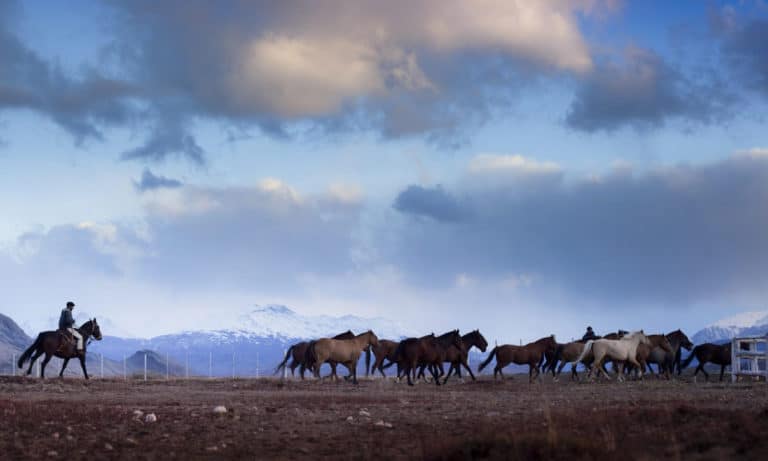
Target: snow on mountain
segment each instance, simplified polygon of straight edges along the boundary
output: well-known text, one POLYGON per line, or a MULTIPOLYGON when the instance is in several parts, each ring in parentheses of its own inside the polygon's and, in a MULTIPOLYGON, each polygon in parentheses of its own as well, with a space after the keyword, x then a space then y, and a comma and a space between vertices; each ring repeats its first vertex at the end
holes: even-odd
POLYGON ((253 336, 266 337, 298 338, 305 339, 332 336, 347 330, 351 330, 356 333, 361 333, 368 330, 373 330, 378 337, 395 339, 412 333, 397 323, 383 318, 366 318, 349 315, 338 317, 324 315, 316 316, 303 316, 282 305, 257 306, 251 311, 240 316, 235 326, 230 330, 245 333, 253 336))
POLYGON ((760 336, 768 334, 768 310, 764 311, 759 311, 745 312, 719 320, 706 327, 698 332, 693 336, 692 341, 697 344, 708 342, 719 342, 731 339, 738 336, 760 336))

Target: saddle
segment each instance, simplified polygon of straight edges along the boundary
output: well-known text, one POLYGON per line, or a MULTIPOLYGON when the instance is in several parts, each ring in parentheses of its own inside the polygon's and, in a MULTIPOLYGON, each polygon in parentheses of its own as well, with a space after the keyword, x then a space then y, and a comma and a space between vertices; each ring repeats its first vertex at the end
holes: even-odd
POLYGON ((56 353, 64 355, 75 355, 77 343, 73 335, 69 331, 65 330, 57 330, 59 337, 59 346, 56 351, 56 353))

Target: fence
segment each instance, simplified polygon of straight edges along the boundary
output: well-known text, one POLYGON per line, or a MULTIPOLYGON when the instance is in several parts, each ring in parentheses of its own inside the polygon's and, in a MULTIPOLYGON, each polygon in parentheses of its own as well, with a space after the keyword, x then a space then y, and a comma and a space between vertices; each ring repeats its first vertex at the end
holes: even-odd
POLYGON ((764 377, 768 383, 768 337, 747 337, 743 338, 733 338, 731 346, 731 374, 732 382, 736 382, 739 376, 764 377))

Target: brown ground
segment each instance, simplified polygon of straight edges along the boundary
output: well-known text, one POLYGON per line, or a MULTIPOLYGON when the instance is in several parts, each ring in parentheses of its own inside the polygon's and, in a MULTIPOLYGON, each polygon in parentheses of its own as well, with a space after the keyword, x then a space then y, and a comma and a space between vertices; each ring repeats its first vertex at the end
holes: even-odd
POLYGON ((713 384, 652 380, 624 383, 553 383, 548 380, 531 386, 520 376, 502 383, 485 378, 477 383, 453 384, 440 388, 422 383, 413 388, 383 380, 363 381, 356 387, 348 383, 282 382, 275 380, 214 380, 131 382, 112 380, 51 379, 44 381, 8 377, 0 378, 0 459, 211 459, 234 458, 259 459, 589 459, 596 458, 641 459, 768 459, 768 387, 765 383, 713 384), (155 414, 158 420, 151 424, 133 417, 136 409, 155 414), (217 416, 212 409, 223 404, 228 412, 217 416), (393 426, 376 426, 380 420, 393 426))

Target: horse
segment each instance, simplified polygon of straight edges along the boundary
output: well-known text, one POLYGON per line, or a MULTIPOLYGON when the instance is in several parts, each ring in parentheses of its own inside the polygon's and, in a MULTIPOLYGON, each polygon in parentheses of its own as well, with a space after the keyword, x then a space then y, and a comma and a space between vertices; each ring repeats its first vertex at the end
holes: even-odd
POLYGON ((485 361, 479 365, 478 372, 480 372, 496 357, 496 365, 494 369, 494 379, 499 375, 504 379, 502 369, 511 363, 522 365, 529 364, 529 383, 533 382, 534 378, 538 378, 540 374, 539 365, 543 355, 548 351, 555 351, 556 345, 555 334, 522 346, 508 345, 496 346, 491 352, 485 361), (534 370, 536 373, 535 377, 533 374, 534 370))
POLYGON ((438 370, 443 373, 442 364, 445 360, 447 350, 452 344, 458 348, 462 348, 461 337, 458 330, 453 330, 436 338, 433 334, 420 338, 410 338, 401 342, 398 346, 396 353, 397 361, 402 367, 402 372, 407 375, 408 386, 413 386, 412 373, 415 372, 418 366, 428 367, 434 379, 435 385, 440 385, 438 370))
POLYGON ((366 332, 358 335, 351 339, 340 340, 336 339, 320 339, 309 345, 309 353, 312 359, 313 371, 316 378, 320 379, 320 368, 324 362, 334 362, 343 364, 349 370, 354 384, 358 384, 357 377, 357 363, 363 350, 369 347, 378 345, 378 338, 370 329, 366 332))
MULTIPOLYGON (((658 353, 663 355, 668 354, 672 354, 673 350, 672 346, 665 335, 659 334, 647 335, 649 344, 639 344, 636 351, 636 359, 640 366, 639 370, 641 374, 646 372, 646 370, 651 370, 651 374, 653 373, 651 368, 648 364, 649 359, 654 351, 658 351, 658 353)), ((625 374, 633 369, 630 365, 625 363, 624 370, 625 374)), ((667 378, 669 378, 669 374, 666 374, 667 378)))
POLYGON ((476 347, 482 352, 486 351, 488 344, 486 340, 477 329, 462 336, 461 341, 462 345, 461 349, 452 344, 446 352, 446 362, 452 363, 445 378, 443 384, 445 384, 450 376, 454 373, 458 375, 459 379, 462 379, 461 372, 461 366, 463 366, 469 374, 474 382, 476 379, 468 363, 468 354, 472 347, 476 347))
POLYGON ((377 369, 381 374, 386 379, 386 375, 383 370, 396 362, 396 353, 399 342, 397 341, 386 340, 382 339, 377 347, 371 348, 375 358, 373 365, 370 368, 370 372, 374 374, 377 369), (384 367, 384 360, 390 360, 390 364, 384 367))
MULTIPOLYGON (((639 344, 650 344, 650 342, 642 330, 622 336, 624 337, 616 340, 608 339, 588 340, 581 354, 576 361, 583 361, 591 352, 594 357, 592 369, 587 373, 590 378, 595 370, 602 371, 608 380, 610 378, 604 366, 605 359, 609 358, 617 362, 624 362, 629 361, 631 364, 640 368, 636 358, 637 352, 637 348, 639 344)), ((623 382, 623 366, 618 366, 618 380, 623 382)))
MULTIPOLYGON (((647 359, 648 364, 654 363, 658 365, 660 373, 664 372, 667 378, 671 378, 671 373, 674 373, 674 368, 676 363, 680 358, 680 349, 683 348, 690 351, 694 345, 683 332, 678 329, 665 336, 671 347, 672 351, 665 351, 659 348, 652 349, 647 359)), ((647 369, 652 370, 649 365, 647 369)))
POLYGON ((584 350, 585 342, 581 341, 576 341, 564 344, 558 344, 553 361, 550 369, 554 370, 555 365, 560 361, 555 380, 558 380, 563 368, 569 363, 572 363, 571 372, 571 380, 578 380, 577 367, 579 358, 584 350))
POLYGON ((85 379, 89 379, 86 366, 86 347, 91 337, 101 341, 102 335, 95 317, 82 324, 77 330, 83 338, 83 350, 81 355, 76 349, 76 341, 69 339, 70 334, 58 330, 41 332, 31 346, 25 350, 18 360, 17 367, 22 370, 25 360, 30 359, 29 367, 26 374, 30 376, 34 362, 42 355, 45 354, 41 367, 41 378, 45 378, 45 367, 53 356, 65 359, 58 377, 63 378, 63 374, 70 359, 75 357, 79 359, 85 379))
POLYGON ((431 367, 434 371, 433 376, 436 374, 438 379, 446 375, 443 385, 447 381, 448 377, 445 373, 443 366, 443 362, 450 362, 449 357, 452 347, 455 351, 459 351, 464 348, 458 329, 445 333, 435 339, 436 355, 432 356, 427 355, 423 356, 419 362, 419 369, 417 378, 424 378, 424 372, 427 366, 431 367))
MULTIPOLYGON (((294 371, 298 366, 300 369, 300 376, 303 381, 306 368, 311 368, 307 362, 307 352, 312 341, 303 341, 290 346, 285 355, 283 360, 276 368, 273 374, 277 374, 284 368, 289 359, 293 359, 289 366, 292 377, 295 376, 294 371)), ((333 339, 350 339, 356 337, 350 329, 345 332, 334 336, 333 339)), ((332 376, 336 377, 336 363, 330 363, 332 371, 332 376)), ((366 351, 366 356, 368 362, 370 359, 370 352, 366 351)))
MULTIPOLYGON (((404 376, 404 371, 406 367, 408 358, 404 352, 409 351, 414 348, 418 348, 418 343, 422 341, 432 341, 436 338, 433 332, 428 335, 423 336, 418 338, 414 337, 406 338, 399 342, 394 353, 394 361, 384 367, 385 369, 395 364, 397 365, 397 372, 396 376, 398 381, 404 376)), ((416 367, 414 363, 414 366, 409 368, 409 372, 413 372, 413 378, 416 379, 416 367)))
POLYGON ((709 343, 705 343, 694 347, 690 355, 682 362, 680 370, 687 367, 695 357, 699 363, 694 373, 694 378, 700 370, 705 376, 705 380, 708 381, 709 375, 704 368, 705 363, 711 362, 721 366, 720 381, 722 381, 724 376, 725 367, 731 364, 731 343, 721 345, 709 343))

